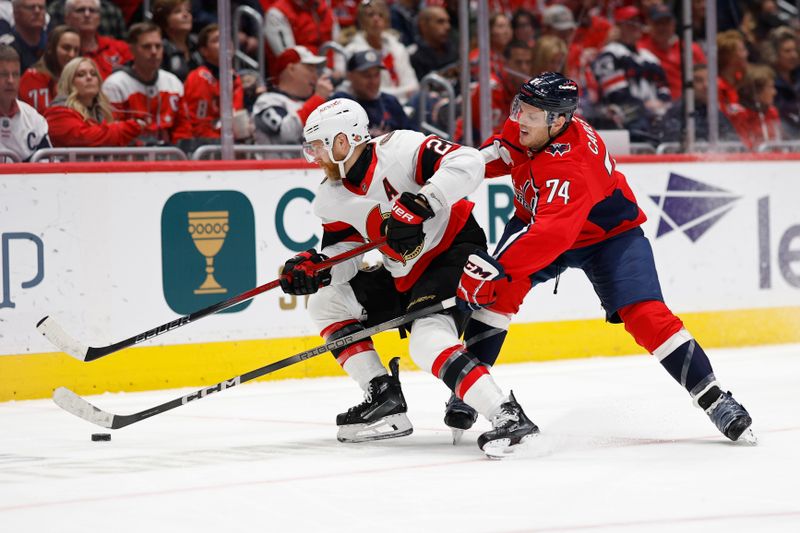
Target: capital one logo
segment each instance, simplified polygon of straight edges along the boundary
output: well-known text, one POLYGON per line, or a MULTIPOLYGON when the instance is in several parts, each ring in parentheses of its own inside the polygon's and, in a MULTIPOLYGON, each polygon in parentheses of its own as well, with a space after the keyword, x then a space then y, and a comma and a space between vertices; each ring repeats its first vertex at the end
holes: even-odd
MULTIPOLYGON (((170 197, 163 208, 161 224, 162 246, 162 275, 164 296, 170 308, 178 314, 185 315, 242 293, 256 286, 255 234, 253 208, 246 196, 238 191, 188 191, 177 193, 170 197)), ((249 305, 248 301, 221 312, 234 312, 243 310, 249 305)))
POLYGON ((657 204, 661 212, 656 238, 676 230, 682 232, 694 243, 735 206, 734 205, 741 197, 721 188, 709 185, 671 172, 665 193, 661 196, 651 195, 650 199, 657 204))

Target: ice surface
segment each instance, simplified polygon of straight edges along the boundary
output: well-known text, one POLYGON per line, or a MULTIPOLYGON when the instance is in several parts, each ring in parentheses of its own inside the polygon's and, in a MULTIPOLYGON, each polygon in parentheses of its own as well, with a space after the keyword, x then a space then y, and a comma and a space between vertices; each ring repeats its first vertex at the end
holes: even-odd
MULTIPOLYGON (((500 366, 493 371, 502 387, 512 389, 530 417, 541 427, 542 434, 528 456, 488 461, 474 442, 489 423, 482 419, 455 447, 441 417, 449 392, 430 375, 404 371, 401 376, 415 430, 410 437, 365 444, 343 444, 336 442, 335 414, 362 400, 358 389, 347 377, 260 383, 228 390, 112 433, 112 442, 91 442, 90 435, 103 430, 62 411, 49 400, 0 403, 0 532, 162 532, 191 531, 252 532, 453 531, 463 532, 584 531, 721 531, 800 532, 800 345, 709 351, 718 377, 750 411, 760 443, 756 448, 729 443, 651 357, 625 357, 500 366)), ((90 396, 99 407, 122 414, 143 410, 190 390, 90 396)))

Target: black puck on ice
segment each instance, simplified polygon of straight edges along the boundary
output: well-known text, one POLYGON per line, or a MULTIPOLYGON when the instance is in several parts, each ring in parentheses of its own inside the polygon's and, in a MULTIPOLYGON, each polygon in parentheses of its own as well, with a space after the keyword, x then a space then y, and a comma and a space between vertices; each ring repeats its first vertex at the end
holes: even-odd
POLYGON ((91 440, 94 441, 110 441, 111 439, 111 435, 107 433, 96 433, 91 435, 91 440))

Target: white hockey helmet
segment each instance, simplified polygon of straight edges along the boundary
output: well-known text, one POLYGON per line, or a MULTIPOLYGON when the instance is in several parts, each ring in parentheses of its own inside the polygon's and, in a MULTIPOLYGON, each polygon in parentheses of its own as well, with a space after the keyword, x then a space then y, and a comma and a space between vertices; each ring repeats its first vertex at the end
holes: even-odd
POLYGON ((368 129, 369 118, 366 112, 360 104, 353 100, 343 98, 339 98, 327 102, 319 106, 309 115, 304 128, 304 156, 310 162, 314 162, 315 156, 315 149, 310 144, 315 141, 321 141, 331 161, 338 164, 342 176, 344 176, 344 164, 352 155, 355 147, 370 140, 371 136, 368 129), (332 153, 333 141, 340 133, 346 135, 350 145, 349 153, 341 160, 337 160, 332 153))

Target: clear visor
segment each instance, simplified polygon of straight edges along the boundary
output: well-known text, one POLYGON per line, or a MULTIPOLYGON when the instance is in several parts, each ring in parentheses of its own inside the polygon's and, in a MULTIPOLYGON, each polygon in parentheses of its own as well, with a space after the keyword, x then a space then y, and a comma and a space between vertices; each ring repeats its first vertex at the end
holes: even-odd
POLYGON ((549 125, 548 116, 556 116, 532 105, 525 103, 520 100, 519 96, 516 96, 513 101, 510 112, 509 117, 512 121, 518 123, 522 122, 529 126, 549 125))
POLYGON ((323 154, 325 153, 325 148, 323 143, 319 141, 311 142, 312 143, 307 142, 303 143, 302 147, 304 156, 307 161, 311 163, 314 163, 323 158, 323 154))

